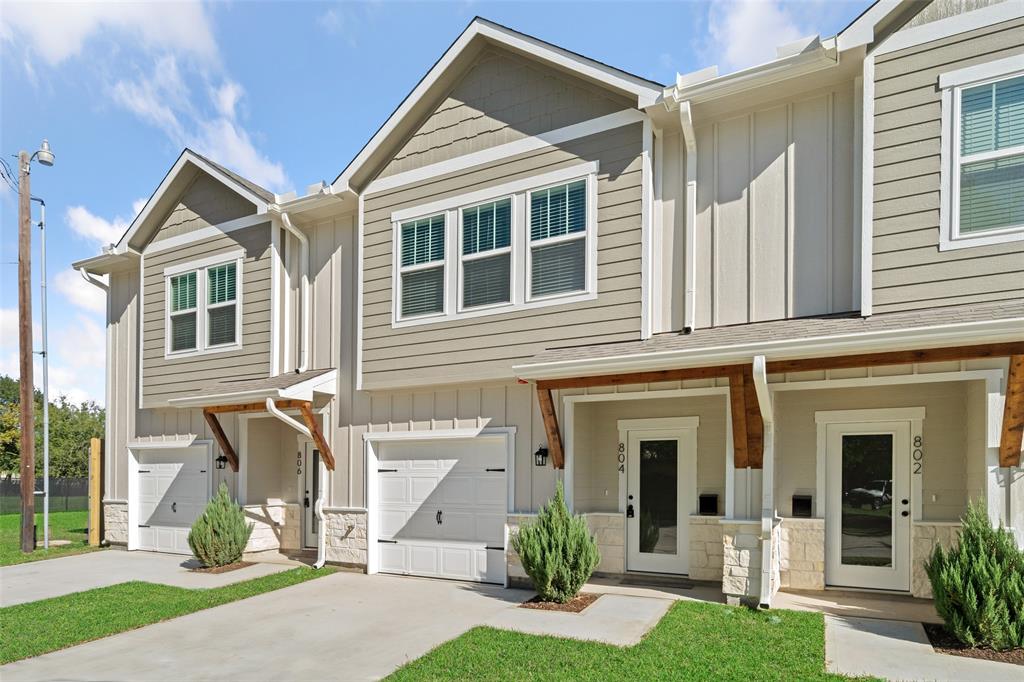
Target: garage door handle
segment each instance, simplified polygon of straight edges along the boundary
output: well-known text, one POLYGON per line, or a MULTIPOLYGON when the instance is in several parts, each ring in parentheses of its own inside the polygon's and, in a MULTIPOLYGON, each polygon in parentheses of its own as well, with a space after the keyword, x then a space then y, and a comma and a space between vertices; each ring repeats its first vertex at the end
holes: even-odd
POLYGON ((172 512, 175 513, 176 513, 176 502, 172 502, 172 512))
POLYGON ((439 526, 443 523, 443 510, 438 510, 436 516, 436 521, 439 526))

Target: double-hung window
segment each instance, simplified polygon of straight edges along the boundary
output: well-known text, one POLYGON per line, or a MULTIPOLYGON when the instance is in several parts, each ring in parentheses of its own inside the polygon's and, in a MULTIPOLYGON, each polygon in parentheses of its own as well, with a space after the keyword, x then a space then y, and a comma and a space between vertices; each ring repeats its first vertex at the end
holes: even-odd
POLYGON ((240 296, 241 256, 229 260, 222 256, 213 256, 197 262, 169 267, 165 271, 167 299, 167 317, 166 352, 167 356, 192 354, 237 348, 241 345, 240 333, 241 311, 239 307, 240 296))
POLYGON ((583 291, 586 287, 586 270, 587 184, 585 179, 534 191, 529 193, 529 229, 530 289, 529 298, 533 299, 541 297, 583 291))
POLYGON ((1005 59, 943 75, 939 80, 943 89, 944 147, 943 172, 945 176, 942 186, 946 194, 942 199, 942 247, 947 248, 996 243, 1024 238, 1024 72, 1020 72, 1019 61, 1012 65, 1005 59), (1017 73, 1000 73, 1002 69, 1014 67, 1017 73))
POLYGON ((512 198, 504 198, 493 202, 462 209, 462 239, 461 254, 462 276, 462 292, 461 309, 467 309, 512 302, 511 279, 512 255, 511 241, 512 221, 512 198))
POLYGON ((443 313, 445 301, 445 214, 436 215, 402 223, 400 227, 400 310, 403 318, 443 313))

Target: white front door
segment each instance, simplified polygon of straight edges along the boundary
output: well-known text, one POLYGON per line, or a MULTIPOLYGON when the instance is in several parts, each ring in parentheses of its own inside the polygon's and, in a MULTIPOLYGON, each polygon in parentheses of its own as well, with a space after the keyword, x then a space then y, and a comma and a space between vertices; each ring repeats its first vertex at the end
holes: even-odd
POLYGON ((909 589, 910 576, 909 553, 911 512, 909 479, 910 445, 910 422, 875 422, 871 423, 833 423, 826 426, 826 474, 827 478, 826 529, 826 584, 837 586, 905 591, 909 589))
POLYGON ((507 489, 506 466, 508 450, 504 436, 481 436, 475 438, 384 442, 379 445, 377 469, 378 501, 378 537, 370 539, 379 549, 379 571, 503 584, 505 580, 505 527, 507 511, 507 489))
POLYGON ((305 441, 297 459, 298 488, 298 498, 302 508, 303 528, 303 545, 308 548, 317 548, 319 521, 315 513, 315 504, 320 495, 319 485, 320 453, 312 441, 305 441))
POLYGON ((183 554, 192 554, 187 539, 193 523, 203 512, 210 496, 211 478, 208 449, 204 446, 165 448, 139 451, 137 475, 138 505, 138 549, 183 554))
POLYGON ((626 502, 627 570, 637 571, 683 574, 688 573, 688 522, 695 503, 696 429, 628 431, 627 440, 627 497, 626 502))

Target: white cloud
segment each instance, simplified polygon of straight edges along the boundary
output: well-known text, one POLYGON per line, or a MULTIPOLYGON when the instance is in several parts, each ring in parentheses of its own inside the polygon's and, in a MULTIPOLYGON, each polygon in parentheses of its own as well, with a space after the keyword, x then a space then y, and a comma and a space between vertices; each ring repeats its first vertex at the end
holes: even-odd
POLYGON ((814 29, 808 28, 806 11, 811 4, 788 6, 777 0, 713 0, 708 9, 708 42, 706 47, 716 58, 721 72, 725 73, 773 60, 777 46, 796 40, 802 36, 814 33, 814 29), (804 21, 799 21, 792 11, 797 6, 804 21))
POLYGON ((85 281, 78 271, 67 269, 58 273, 54 279, 54 284, 57 290, 73 304, 78 307, 90 312, 104 314, 106 310, 106 297, 104 292, 98 287, 85 281))
POLYGON ((22 41, 27 50, 35 53, 50 66, 55 66, 70 58, 80 55, 88 40, 106 30, 132 38, 149 51, 170 50, 191 55, 204 62, 217 62, 219 58, 210 18, 201 2, 197 0, 176 2, 4 2, 4 26, 0 38, 9 42, 22 41))
POLYGON ((232 81, 227 81, 219 87, 215 89, 211 96, 219 113, 224 117, 232 120, 236 118, 236 107, 239 101, 244 95, 244 90, 239 84, 232 81))
POLYGON ((95 215, 83 206, 72 206, 66 209, 65 218, 67 223, 74 233, 84 238, 97 242, 102 246, 117 242, 127 229, 130 222, 120 217, 108 220, 95 215))

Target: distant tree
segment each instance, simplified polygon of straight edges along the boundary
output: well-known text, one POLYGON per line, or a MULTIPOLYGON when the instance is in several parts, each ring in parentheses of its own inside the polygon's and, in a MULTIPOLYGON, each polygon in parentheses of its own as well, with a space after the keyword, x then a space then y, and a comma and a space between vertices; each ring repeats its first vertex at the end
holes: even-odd
MULTIPOLYGON (((90 438, 104 436, 105 410, 90 400, 76 405, 62 395, 50 401, 50 475, 57 477, 85 477, 88 472, 88 455, 90 438)), ((8 476, 20 470, 19 380, 0 374, 0 475, 8 476)), ((43 467, 42 448, 42 394, 38 389, 35 393, 36 474, 41 476, 43 467)))

